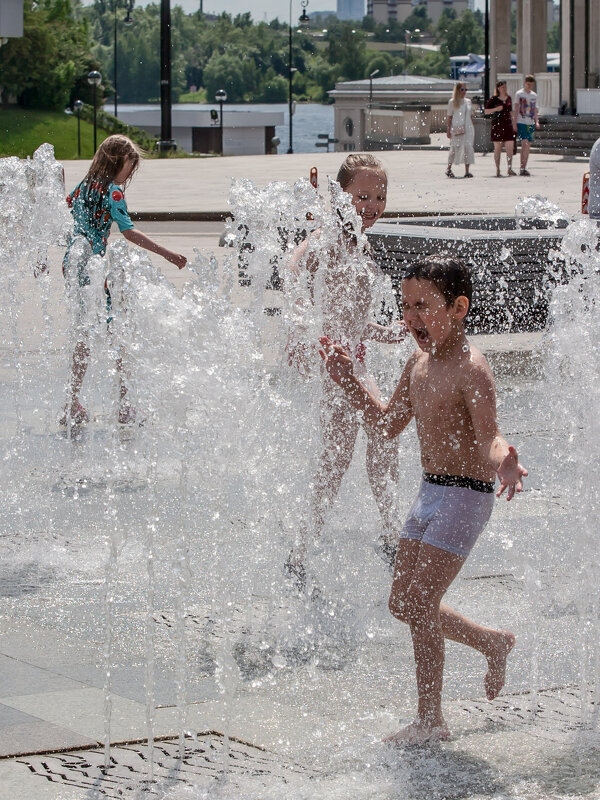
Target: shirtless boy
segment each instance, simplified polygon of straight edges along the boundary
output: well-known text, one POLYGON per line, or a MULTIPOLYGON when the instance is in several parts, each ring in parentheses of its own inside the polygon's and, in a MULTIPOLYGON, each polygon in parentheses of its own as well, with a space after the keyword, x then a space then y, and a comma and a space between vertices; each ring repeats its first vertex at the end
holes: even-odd
POLYGON ((489 700, 497 697, 505 682, 506 659, 516 640, 512 632, 484 627, 453 610, 441 601, 490 517, 493 506, 496 474, 500 482, 496 497, 507 491, 507 500, 522 490, 522 478, 529 473, 519 464, 516 448, 509 446, 497 428, 494 378, 484 356, 468 342, 464 330, 464 321, 469 309, 472 294, 471 278, 465 264, 448 256, 430 256, 408 267, 401 285, 404 320, 418 347, 408 361, 393 396, 387 406, 379 400, 354 376, 352 360, 341 346, 323 338, 321 354, 329 374, 371 426, 379 426, 385 436, 396 437, 415 417, 424 473, 418 496, 410 511, 399 542, 389 605, 392 615, 410 626, 416 667, 418 709, 416 721, 386 739, 392 743, 421 744, 450 737, 441 704, 445 638, 465 644, 481 652, 487 659, 488 670, 483 683, 489 700))

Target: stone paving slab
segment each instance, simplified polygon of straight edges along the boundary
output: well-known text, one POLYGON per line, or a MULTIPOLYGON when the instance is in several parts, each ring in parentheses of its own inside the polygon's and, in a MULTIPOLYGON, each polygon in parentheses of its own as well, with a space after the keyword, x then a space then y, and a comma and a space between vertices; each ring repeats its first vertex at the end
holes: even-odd
MULTIPOLYGON (((489 154, 477 156, 473 169, 475 178, 464 183, 464 179, 449 180, 444 174, 447 163, 447 151, 412 150, 408 151, 387 151, 376 154, 385 165, 389 176, 387 211, 398 213, 479 213, 512 214, 519 198, 537 194, 546 197, 568 213, 580 212, 582 175, 589 169, 586 159, 569 160, 555 155, 531 155, 529 165, 531 177, 496 178, 493 158, 489 154)), ((293 183, 300 178, 308 178, 311 167, 316 166, 319 172, 320 187, 324 188, 327 174, 334 178, 345 155, 338 153, 317 153, 270 156, 242 156, 207 159, 172 159, 144 161, 126 192, 129 210, 146 214, 155 212, 219 214, 228 211, 227 200, 232 179, 247 179, 259 186, 279 180, 293 183)), ((73 188, 86 174, 90 161, 68 161, 64 163, 67 189, 73 188)))
MULTIPOLYGON (((237 735, 228 741, 217 731, 199 733, 181 744, 176 737, 155 741, 151 754, 145 742, 114 744, 107 771, 103 748, 80 748, 41 755, 31 754, 0 762, 0 796, 17 800, 23 797, 105 798, 148 796, 188 797, 187 792, 214 791, 216 796, 261 797, 322 797, 337 796, 347 775, 354 790, 350 797, 374 797, 389 800, 459 800, 495 797, 514 797, 544 800, 550 797, 597 796, 600 780, 597 744, 582 737, 582 693, 576 685, 504 697, 492 703, 459 699, 449 704, 452 717, 459 722, 461 733, 442 745, 423 748, 388 748, 380 742, 380 723, 369 733, 355 731, 341 758, 329 753, 328 743, 335 740, 335 731, 325 729, 321 756, 312 762, 282 754, 281 741, 262 748, 237 735), (357 779, 360 774, 367 782, 366 787, 357 779), (147 783, 151 770, 154 782, 147 783), (533 777, 532 766, 540 771, 533 777), (55 793, 60 786, 65 794, 55 793)), ((262 732, 273 723, 267 715, 262 732)), ((283 709, 278 707, 275 716, 280 716, 283 709)))

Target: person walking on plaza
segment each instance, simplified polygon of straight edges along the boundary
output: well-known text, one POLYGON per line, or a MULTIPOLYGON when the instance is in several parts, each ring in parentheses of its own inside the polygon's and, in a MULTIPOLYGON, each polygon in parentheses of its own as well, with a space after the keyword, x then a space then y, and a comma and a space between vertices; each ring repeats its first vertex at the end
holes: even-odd
POLYGON ((539 129, 537 95, 534 90, 535 80, 534 75, 528 74, 524 80, 524 87, 515 94, 515 104, 513 110, 513 130, 521 143, 520 176, 530 176, 527 165, 530 149, 534 136, 534 131, 539 129))
POLYGON ((455 178, 452 168, 453 163, 465 163, 465 178, 474 177, 468 168, 474 161, 474 131, 471 102, 466 96, 467 87, 465 82, 457 82, 454 88, 453 95, 448 103, 447 126, 447 136, 450 140, 450 144, 448 160, 448 166, 446 172, 447 177, 455 178))
POLYGON ((491 118, 491 140, 494 146, 494 159, 496 166, 496 177, 502 177, 500 166, 501 153, 504 145, 506 153, 508 176, 515 176, 516 172, 512 168, 512 162, 514 150, 514 137, 512 113, 512 101, 507 92, 507 85, 505 80, 499 80, 496 84, 495 94, 487 101, 484 111, 485 115, 491 118))

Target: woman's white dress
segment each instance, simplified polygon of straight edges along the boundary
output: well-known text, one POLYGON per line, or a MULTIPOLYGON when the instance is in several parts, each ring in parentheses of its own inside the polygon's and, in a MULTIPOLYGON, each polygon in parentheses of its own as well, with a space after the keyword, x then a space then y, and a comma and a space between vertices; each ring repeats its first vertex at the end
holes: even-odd
POLYGON ((470 164, 474 163, 474 128, 471 116, 471 100, 465 98, 461 101, 459 107, 455 108, 452 98, 448 104, 448 109, 447 116, 452 118, 449 160, 449 164, 455 163, 460 164, 470 164), (461 134, 455 134, 454 131, 462 129, 465 131, 461 134))

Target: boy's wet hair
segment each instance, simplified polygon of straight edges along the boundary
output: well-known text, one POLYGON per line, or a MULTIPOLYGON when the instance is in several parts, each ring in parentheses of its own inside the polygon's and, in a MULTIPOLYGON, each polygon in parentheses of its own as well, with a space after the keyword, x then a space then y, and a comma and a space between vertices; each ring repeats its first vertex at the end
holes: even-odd
POLYGON ((376 157, 369 153, 353 153, 348 155, 340 167, 336 179, 343 190, 350 184, 361 169, 370 169, 381 173, 387 182, 387 174, 381 161, 376 157))
POLYGON ((412 278, 431 281, 444 297, 448 307, 460 296, 468 297, 470 309, 472 297, 472 283, 470 271, 466 264, 460 259, 447 254, 435 254, 418 260, 408 266, 402 276, 403 280, 412 278))
POLYGON ((129 184, 138 166, 142 153, 139 147, 126 136, 120 134, 116 134, 108 137, 101 143, 96 152, 85 180, 86 183, 93 182, 98 183, 105 189, 120 172, 127 159, 131 159, 132 167, 131 173, 125 183, 129 184))

